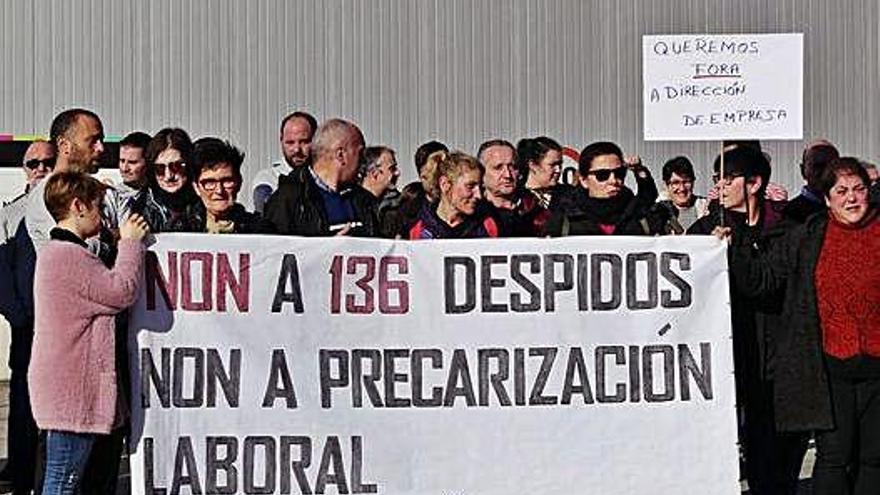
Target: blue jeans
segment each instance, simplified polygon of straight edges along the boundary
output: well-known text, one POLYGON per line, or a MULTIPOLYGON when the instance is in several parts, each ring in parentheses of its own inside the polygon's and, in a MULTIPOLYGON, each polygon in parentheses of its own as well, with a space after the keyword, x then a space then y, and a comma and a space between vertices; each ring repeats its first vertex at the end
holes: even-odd
POLYGON ((97 437, 95 434, 66 432, 62 431, 50 430, 47 435, 45 477, 42 495, 76 495, 80 490, 80 482, 88 460, 91 449, 97 437))

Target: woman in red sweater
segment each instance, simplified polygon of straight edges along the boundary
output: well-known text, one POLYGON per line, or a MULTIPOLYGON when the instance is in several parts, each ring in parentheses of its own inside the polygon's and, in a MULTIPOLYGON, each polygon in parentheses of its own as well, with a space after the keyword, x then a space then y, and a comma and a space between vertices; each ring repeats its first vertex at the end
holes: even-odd
POLYGON ((784 295, 783 320, 788 324, 777 334, 777 360, 773 372, 776 424, 781 431, 815 431, 817 456, 813 472, 814 494, 857 495, 877 494, 880 487, 880 220, 876 206, 869 203, 869 179, 866 171, 855 158, 837 158, 826 168, 820 181, 828 210, 813 215, 803 224, 789 230, 771 244, 771 250, 765 255, 758 255, 745 243, 733 242, 730 259, 732 280, 740 289, 761 296, 784 295))
POLYGON ((90 176, 75 172, 60 172, 50 176, 45 187, 45 203, 57 225, 50 233, 50 242, 40 251, 36 266, 34 285, 35 303, 35 333, 32 358, 28 376, 34 417, 40 429, 47 431, 44 494, 76 494, 92 445, 100 435, 106 435, 122 421, 125 411, 121 407, 115 368, 114 315, 134 303, 142 273, 143 249, 141 241, 148 228, 143 218, 134 214, 121 226, 117 260, 113 269, 109 269, 87 249, 85 240, 99 233, 102 224, 101 209, 105 186, 90 176))

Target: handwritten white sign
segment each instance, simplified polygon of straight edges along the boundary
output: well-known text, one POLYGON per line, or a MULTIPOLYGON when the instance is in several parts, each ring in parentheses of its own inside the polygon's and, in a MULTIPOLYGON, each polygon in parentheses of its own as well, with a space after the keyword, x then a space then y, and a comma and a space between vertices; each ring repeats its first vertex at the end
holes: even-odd
POLYGON ((792 34, 728 35, 652 35, 643 37, 643 88, 644 140, 649 141, 669 140, 690 141, 734 139, 803 139, 803 34, 792 34))

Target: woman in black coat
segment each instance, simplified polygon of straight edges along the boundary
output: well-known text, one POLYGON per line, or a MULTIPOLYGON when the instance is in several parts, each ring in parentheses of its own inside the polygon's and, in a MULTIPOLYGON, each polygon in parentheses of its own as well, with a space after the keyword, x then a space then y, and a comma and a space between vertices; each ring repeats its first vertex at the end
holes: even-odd
MULTIPOLYGON (((730 261, 732 282, 741 290, 760 296, 784 293, 783 321, 789 323, 783 334, 777 336, 777 364, 774 368, 774 398, 777 427, 782 431, 815 431, 817 450, 813 478, 814 494, 876 494, 880 488, 880 221, 877 209, 868 203, 868 175, 855 158, 841 158, 832 162, 823 174, 821 181, 828 211, 815 214, 803 224, 786 231, 772 241, 768 252, 759 255, 749 244, 733 239, 730 261)), ((723 236, 723 228, 715 231, 723 236)))
POLYGON ((241 169, 245 154, 228 142, 212 137, 198 139, 194 145, 192 156, 193 186, 200 201, 189 207, 169 229, 173 231, 212 233, 258 233, 261 227, 259 215, 249 212, 240 204, 236 202, 242 183, 241 169))
POLYGON ((189 135, 181 128, 166 128, 161 130, 152 138, 145 151, 148 185, 145 193, 134 197, 126 206, 124 216, 131 212, 142 215, 150 225, 151 231, 155 233, 180 230, 179 226, 185 223, 188 212, 200 202, 192 186, 193 176, 192 151, 193 145, 189 135))
POLYGON ((574 235, 658 235, 663 233, 670 214, 667 210, 653 208, 658 192, 650 173, 635 157, 625 160, 620 148, 612 142, 597 142, 589 145, 581 152, 579 162, 579 187, 559 192, 553 196, 549 209, 551 213, 546 226, 547 233, 552 237, 574 235), (631 172, 635 175, 638 193, 634 194, 625 184, 625 178, 631 172))

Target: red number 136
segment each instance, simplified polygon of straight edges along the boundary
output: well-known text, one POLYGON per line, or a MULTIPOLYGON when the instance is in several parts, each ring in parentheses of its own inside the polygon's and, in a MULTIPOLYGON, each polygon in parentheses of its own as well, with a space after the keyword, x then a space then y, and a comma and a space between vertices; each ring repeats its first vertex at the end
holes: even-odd
POLYGON ((402 314, 408 312, 409 302, 409 288, 406 280, 389 280, 390 267, 396 267, 396 275, 408 275, 408 259, 401 256, 385 256, 379 259, 378 287, 374 289, 376 274, 376 259, 368 256, 351 256, 346 259, 340 255, 335 255, 329 271, 331 275, 331 297, 330 301, 331 313, 337 314, 341 312, 342 288, 345 275, 360 276, 353 282, 357 290, 345 294, 345 312, 355 314, 372 314, 375 310, 375 293, 378 292, 379 312, 383 314, 402 314), (390 294, 397 293, 396 303, 392 304, 390 294))

